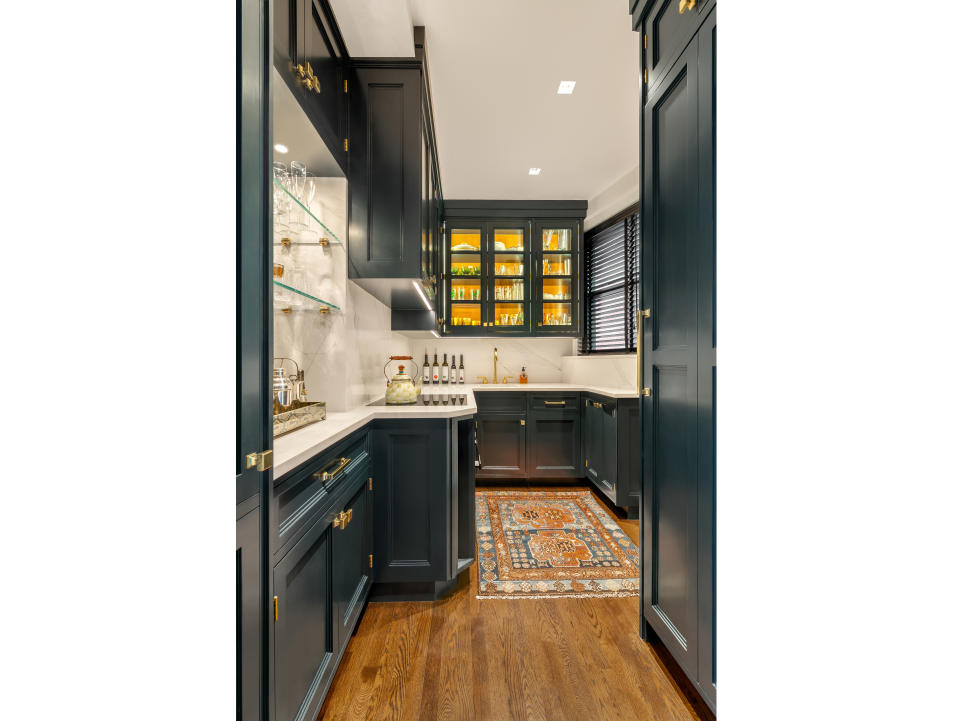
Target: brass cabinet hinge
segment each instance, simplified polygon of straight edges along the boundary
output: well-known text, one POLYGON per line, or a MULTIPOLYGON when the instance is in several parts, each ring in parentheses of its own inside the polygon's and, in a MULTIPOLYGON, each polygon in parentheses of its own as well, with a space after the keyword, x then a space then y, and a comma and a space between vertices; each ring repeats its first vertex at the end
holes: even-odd
POLYGON ((372 477, 369 477, 368 480, 368 488, 371 492, 372 490, 372 477))
POLYGON ((344 89, 344 93, 347 93, 348 91, 348 80, 346 79, 344 79, 344 83, 343 85, 344 89))
POLYGON ((259 471, 265 471, 272 467, 272 460, 273 450, 266 450, 258 453, 251 453, 246 456, 246 468, 255 468, 259 471))
POLYGON ((277 621, 279 616, 278 615, 278 597, 274 595, 273 599, 274 605, 274 613, 275 621, 277 621))
POLYGON ((646 49, 647 49, 647 36, 645 33, 643 36, 643 48, 646 49))
POLYGON ((585 468, 589 468, 589 459, 585 460, 585 468))
POLYGON ((344 141, 344 150, 348 152, 349 150, 349 142, 348 138, 345 138, 344 141))
POLYGON ((643 80, 645 84, 648 82, 648 72, 646 68, 644 70, 643 76, 643 80))
POLYGON ((652 396, 652 392, 651 388, 647 387, 645 387, 640 390, 640 394, 639 395, 643 397, 650 397, 652 396))
POLYGON ((373 566, 373 556, 371 553, 369 556, 369 566, 372 570, 373 566))

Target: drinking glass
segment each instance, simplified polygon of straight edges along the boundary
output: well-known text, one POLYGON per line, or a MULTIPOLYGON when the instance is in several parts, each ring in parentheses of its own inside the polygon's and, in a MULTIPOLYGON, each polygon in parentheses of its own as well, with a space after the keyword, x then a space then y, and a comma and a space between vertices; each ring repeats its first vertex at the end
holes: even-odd
MULTIPOLYGON (((302 203, 307 171, 305 164, 298 161, 292 161, 290 165, 289 182, 289 187, 292 194, 302 203)), ((296 207, 291 207, 294 212, 289 225, 299 232, 307 227, 302 217, 302 210, 296 207)))

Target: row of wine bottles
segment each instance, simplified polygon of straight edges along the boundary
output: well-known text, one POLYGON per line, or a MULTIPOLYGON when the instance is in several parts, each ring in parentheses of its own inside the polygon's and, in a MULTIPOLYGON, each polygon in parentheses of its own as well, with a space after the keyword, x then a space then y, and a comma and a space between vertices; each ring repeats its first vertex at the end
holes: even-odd
POLYGON ((460 364, 458 369, 456 362, 456 355, 454 354, 452 367, 448 362, 446 352, 444 355, 443 363, 439 365, 437 351, 435 350, 432 366, 429 364, 428 355, 425 351, 424 362, 422 372, 422 381, 423 385, 431 384, 447 384, 454 383, 465 384, 465 371, 463 358, 463 354, 460 355, 460 364))

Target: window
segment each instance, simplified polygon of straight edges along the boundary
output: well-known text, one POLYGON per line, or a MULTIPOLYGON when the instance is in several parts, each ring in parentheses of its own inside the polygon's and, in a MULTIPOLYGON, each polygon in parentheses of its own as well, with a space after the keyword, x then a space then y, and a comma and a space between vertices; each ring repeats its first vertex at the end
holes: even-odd
POLYGON ((605 352, 633 352, 636 348, 636 313, 639 301, 639 259, 638 255, 639 219, 637 206, 634 206, 585 234, 584 321, 585 327, 580 342, 580 353, 605 352))

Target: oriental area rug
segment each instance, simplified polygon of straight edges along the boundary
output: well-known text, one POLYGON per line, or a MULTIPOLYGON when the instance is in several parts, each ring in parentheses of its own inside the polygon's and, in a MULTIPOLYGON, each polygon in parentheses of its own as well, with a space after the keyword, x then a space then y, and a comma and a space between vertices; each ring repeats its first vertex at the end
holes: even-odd
POLYGON ((476 495, 476 516, 478 559, 479 598, 572 598, 639 595, 639 550, 617 523, 588 491, 529 492, 519 491, 478 491, 476 495))

